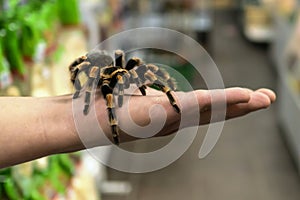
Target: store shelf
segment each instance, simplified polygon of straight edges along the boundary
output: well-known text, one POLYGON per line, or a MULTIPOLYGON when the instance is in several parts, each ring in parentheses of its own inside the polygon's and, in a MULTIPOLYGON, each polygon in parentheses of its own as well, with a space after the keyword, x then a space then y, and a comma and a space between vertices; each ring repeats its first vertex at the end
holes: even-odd
POLYGON ((285 52, 289 42, 294 29, 292 25, 288 23, 287 22, 286 20, 279 16, 276 16, 274 30, 274 39, 271 45, 270 52, 271 59, 272 59, 277 71, 280 75, 286 73, 282 70, 285 68, 284 60, 285 52))
POLYGON ((300 134, 299 129, 300 131, 300 125, 299 121, 300 117, 300 95, 296 93, 291 87, 286 75, 282 75, 278 83, 278 101, 277 99, 278 107, 278 118, 279 124, 282 128, 289 147, 295 160, 298 167, 300 173, 300 134))
POLYGON ((274 64, 279 75, 278 84, 278 122, 282 129, 289 147, 299 171, 300 173, 300 131, 300 125, 299 121, 300 117, 300 75, 299 77, 300 66, 297 66, 300 61, 300 53, 299 42, 300 36, 298 30, 300 27, 300 22, 293 22, 281 15, 274 15, 276 24, 275 39, 271 46, 271 56, 274 64))
POLYGON ((139 17, 132 16, 127 18, 124 22, 124 26, 127 28, 148 27, 167 27, 176 30, 180 30, 186 32, 190 31, 205 32, 210 32, 212 29, 213 24, 212 19, 209 12, 203 12, 200 14, 185 13, 171 14, 150 14, 139 17))

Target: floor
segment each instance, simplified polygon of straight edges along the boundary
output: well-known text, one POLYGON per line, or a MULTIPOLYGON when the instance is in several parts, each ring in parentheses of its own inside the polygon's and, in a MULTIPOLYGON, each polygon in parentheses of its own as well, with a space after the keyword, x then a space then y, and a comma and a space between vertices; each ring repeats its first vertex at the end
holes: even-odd
MULTIPOLYGON (((198 159, 198 153, 207 127, 201 127, 194 143, 182 157, 168 167, 155 172, 144 174, 130 174, 118 172, 112 169, 108 170, 110 180, 127 180, 132 184, 133 190, 128 196, 118 196, 106 195, 101 199, 108 200, 141 200, 166 199, 179 200, 183 199, 196 200, 218 200, 222 199, 235 200, 298 200, 300 196, 300 178, 277 125, 276 110, 276 103, 269 109, 260 111, 241 118, 226 122, 221 137, 212 152, 204 159, 198 159)), ((263 45, 255 45, 245 40, 240 34, 235 22, 235 16, 228 12, 216 13, 215 28, 212 36, 213 48, 213 57, 223 77, 226 87, 237 86, 253 88, 266 87, 276 90, 276 73, 268 57, 267 47, 263 45)))

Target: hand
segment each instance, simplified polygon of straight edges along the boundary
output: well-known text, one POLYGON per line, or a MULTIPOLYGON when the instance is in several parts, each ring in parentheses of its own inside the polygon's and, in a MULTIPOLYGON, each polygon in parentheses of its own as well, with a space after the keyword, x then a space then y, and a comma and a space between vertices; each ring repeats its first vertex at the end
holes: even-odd
MULTIPOLYGON (((89 147, 112 144, 107 138, 111 138, 111 132, 107 115, 106 103, 102 95, 98 95, 93 107, 95 112, 90 112, 87 116, 83 115, 84 99, 84 95, 74 101, 71 94, 63 96, 41 98, 27 97, 1 97, 0 100, 1 107, 0 112, 0 126, 2 127, 0 144, 1 148, 0 155, 0 168, 6 167, 38 158, 53 154, 78 151, 89 147), (98 131, 100 126, 102 130, 98 131)), ((123 108, 116 108, 119 124, 121 129, 120 136, 121 142, 136 140, 136 136, 140 138, 168 135, 174 133, 180 128, 191 126, 196 126, 206 124, 211 122, 211 116, 213 116, 213 122, 242 116, 257 110, 263 109, 269 107, 271 103, 275 101, 276 97, 273 91, 266 89, 261 89, 254 91, 248 89, 236 88, 231 88, 223 90, 199 90, 191 92, 173 92, 181 109, 181 114, 177 113, 170 104, 166 95, 159 91, 149 88, 147 90, 147 96, 143 96, 138 92, 134 92, 130 95, 125 96, 123 108), (227 114, 223 117, 222 112, 227 114)))
MULTIPOLYGON (((135 139, 134 135, 139 138, 146 138, 152 136, 160 136, 172 134, 180 128, 191 126, 202 125, 223 120, 226 120, 243 116, 249 113, 262 109, 268 108, 276 99, 274 92, 268 89, 259 89, 254 91, 246 88, 230 88, 223 90, 197 90, 190 92, 173 92, 181 109, 181 114, 177 113, 170 104, 165 94, 159 91, 149 88, 147 90, 147 96, 143 96, 136 90, 130 95, 124 96, 124 104, 122 108, 117 108, 117 114, 120 128, 122 129, 120 137, 122 141, 130 141, 135 139), (217 112, 217 116, 211 122, 211 117, 213 112, 217 112), (216 105, 214 109, 212 113, 212 105, 216 105), (218 116, 218 112, 226 114, 218 116), (198 116, 197 121, 195 121, 195 116, 198 116), (152 132, 154 128, 156 131, 152 132)), ((107 110, 102 106, 106 106, 104 100, 100 95, 97 106, 102 107, 100 112, 98 114, 100 124, 106 134, 110 139, 110 128, 108 123, 100 123, 103 118, 103 113, 107 110)), ((105 114, 105 119, 107 122, 107 114, 105 114)))

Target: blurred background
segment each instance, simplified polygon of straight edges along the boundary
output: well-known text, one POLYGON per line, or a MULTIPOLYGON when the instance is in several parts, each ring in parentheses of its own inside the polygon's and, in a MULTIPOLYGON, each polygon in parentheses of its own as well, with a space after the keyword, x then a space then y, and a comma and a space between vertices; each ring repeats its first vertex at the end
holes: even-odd
MULTIPOLYGON (((159 1, 139 0, 0 0, 0 95, 5 96, 34 96, 39 97, 60 95, 72 92, 67 67, 76 58, 95 48, 97 44, 115 34, 131 28, 152 26, 170 28, 188 35, 201 44, 214 60, 223 78, 226 87, 239 86, 253 88, 266 87, 275 90, 278 96, 278 101, 268 109, 251 114, 244 117, 226 122, 221 136, 215 148, 205 159, 198 159, 198 153, 208 126, 200 127, 195 141, 180 159, 163 169, 145 174, 133 174, 120 172, 106 167, 98 163, 87 153, 83 151, 78 153, 57 155, 40 159, 9 168, 0 171, 0 199, 91 199, 114 200, 182 199, 197 200, 201 199, 210 200, 228 199, 239 200, 281 200, 285 199, 298 200, 300 196, 300 122, 300 39, 299 0, 163 0, 159 1)), ((190 64, 182 59, 171 59, 166 52, 156 52, 155 59, 163 60, 186 77, 195 89, 206 88, 201 76, 197 75, 190 64)), ((131 143, 122 147, 137 152, 144 152, 162 147, 173 138, 169 137, 131 143)), ((110 152, 106 158, 112 160, 117 156, 115 152, 110 152)))

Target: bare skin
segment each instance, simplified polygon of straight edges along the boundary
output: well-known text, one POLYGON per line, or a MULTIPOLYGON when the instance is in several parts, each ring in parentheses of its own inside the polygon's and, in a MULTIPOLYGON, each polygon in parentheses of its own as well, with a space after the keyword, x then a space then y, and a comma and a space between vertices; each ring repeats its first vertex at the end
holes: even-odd
MULTIPOLYGON (((66 96, 49 97, 45 98, 23 97, 0 97, 1 108, 0 113, 1 118, 0 123, 1 130, 0 135, 0 169, 42 157, 54 154, 78 151, 87 148, 83 144, 79 136, 74 119, 74 112, 82 112, 83 107, 73 110, 72 105, 72 95, 64 95, 66 96)), ((254 91, 248 89, 238 88, 227 88, 229 89, 212 91, 204 90, 198 90, 188 93, 178 92, 175 93, 183 112, 189 114, 194 110, 198 110, 201 116, 197 124, 187 124, 183 126, 191 126, 208 124, 211 120, 211 107, 212 103, 224 102, 224 98, 219 98, 218 94, 224 92, 227 106, 226 111, 226 120, 243 116, 254 111, 267 108, 275 101, 276 97, 273 91, 266 89, 261 89, 254 91), (195 98, 197 103, 190 103, 191 98, 195 98), (216 94, 216 98, 211 98, 211 93, 216 94)), ((141 126, 145 126, 150 123, 149 112, 140 112, 143 111, 149 111, 153 105, 163 105, 166 121, 163 127, 156 136, 160 136, 172 134, 178 130, 180 122, 180 114, 176 113, 169 103, 167 97, 162 93, 148 88, 146 96, 136 95, 131 97, 128 106, 129 113, 121 111, 123 110, 118 108, 117 112, 120 125, 125 124, 129 114, 134 122, 141 126)), ((88 132, 87 139, 93 142, 88 146, 110 145, 111 143, 106 139, 105 134, 110 139, 110 128, 107 117, 105 101, 102 96, 96 98, 95 107, 97 111, 98 121, 103 131, 102 136, 97 138, 97 142, 93 141, 93 135, 100 133, 88 132)), ((138 139, 122 132, 120 134, 120 142, 126 142, 138 139)), ((161 110, 158 110, 153 116, 161 116, 161 110)), ((128 126, 126 130, 131 129, 128 126)), ((217 121, 222 119, 214 119, 217 121)))

